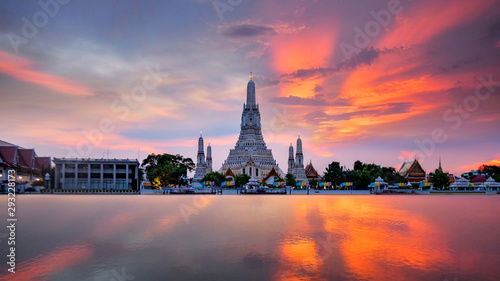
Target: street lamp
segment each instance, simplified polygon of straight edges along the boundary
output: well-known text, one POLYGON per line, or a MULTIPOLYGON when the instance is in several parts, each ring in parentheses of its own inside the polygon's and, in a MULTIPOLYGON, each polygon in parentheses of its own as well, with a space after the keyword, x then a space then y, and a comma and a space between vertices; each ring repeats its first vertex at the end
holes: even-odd
POLYGON ((50 186, 51 177, 50 179, 50 174, 48 173, 46 173, 44 179, 46 189, 47 187, 50 191, 51 189, 51 194, 52 192, 51 185, 50 186))

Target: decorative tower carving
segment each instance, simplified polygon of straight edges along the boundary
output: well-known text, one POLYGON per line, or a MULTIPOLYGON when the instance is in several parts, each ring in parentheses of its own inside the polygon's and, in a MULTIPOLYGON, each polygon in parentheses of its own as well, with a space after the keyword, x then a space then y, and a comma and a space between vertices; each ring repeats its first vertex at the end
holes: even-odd
POLYGON ((289 150, 288 166, 288 170, 287 173, 293 174, 294 172, 295 165, 293 149, 292 143, 290 143, 289 150))
POLYGON ((211 147, 210 142, 207 147, 207 155, 206 159, 207 173, 212 172, 212 158, 211 147))
POLYGON ((193 182, 201 182, 202 178, 206 175, 207 171, 207 166, 205 161, 204 148, 204 144, 202 134, 202 132, 200 132, 200 138, 199 136, 198 146, 197 163, 194 177, 193 178, 193 182))
POLYGON ((308 182, 307 177, 305 171, 303 162, 302 141, 299 134, 297 141, 296 155, 293 175, 295 176, 296 181, 304 182, 308 182))

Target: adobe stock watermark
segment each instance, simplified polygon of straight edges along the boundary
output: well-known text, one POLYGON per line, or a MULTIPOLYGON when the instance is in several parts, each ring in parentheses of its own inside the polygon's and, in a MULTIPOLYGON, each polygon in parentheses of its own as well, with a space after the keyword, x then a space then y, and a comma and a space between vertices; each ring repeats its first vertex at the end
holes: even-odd
POLYGON ((363 30, 358 27, 354 27, 355 34, 353 40, 353 44, 350 44, 344 41, 340 43, 340 48, 342 51, 345 59, 348 59, 354 55, 358 54, 361 50, 370 46, 373 39, 379 35, 392 21, 395 16, 403 11, 403 6, 399 0, 389 0, 387 4, 387 9, 383 9, 378 11, 371 10, 370 13, 374 20, 370 21, 366 23, 363 30))
POLYGON ((284 273, 283 278, 289 277, 293 277, 294 275, 307 276, 312 276, 319 273, 320 268, 317 261, 320 261, 322 265, 327 265, 327 259, 332 256, 332 255, 336 249, 339 249, 339 245, 332 237, 330 232, 325 239, 320 240, 317 244, 319 246, 316 251, 316 258, 307 258, 302 261, 296 266, 292 269, 284 273))
POLYGON ((115 269, 110 270, 110 273, 113 277, 109 280, 112 281, 127 281, 134 280, 135 278, 135 276, 129 275, 126 273, 126 268, 124 267, 122 267, 120 272, 115 269))
MULTIPOLYGON (((500 82, 493 81, 493 75, 489 74, 487 79, 482 76, 475 77, 479 83, 475 89, 474 93, 468 96, 460 103, 456 103, 450 108, 443 112, 443 121, 451 125, 451 129, 454 131, 458 130, 462 125, 463 121, 471 117, 473 112, 477 111, 479 108, 481 103, 487 100, 496 91, 495 87, 500 87, 500 82)), ((430 136, 422 140, 419 139, 415 140, 418 150, 411 153, 420 156, 419 161, 423 163, 426 157, 432 155, 436 149, 436 144, 444 143, 448 138, 448 136, 443 128, 437 127, 432 130, 430 136)))
POLYGON ((272 110, 272 115, 268 122, 265 122, 262 127, 262 131, 264 131, 267 137, 266 141, 271 143, 274 139, 274 134, 277 132, 283 131, 288 128, 292 125, 291 118, 292 114, 288 113, 288 108, 285 106, 278 108, 274 106, 272 110))
POLYGON ((179 209, 184 220, 186 224, 190 224, 190 219, 192 215, 196 215, 200 214, 201 210, 209 205, 210 199, 208 195, 202 195, 200 196, 196 195, 194 196, 193 197, 193 201, 191 205, 187 205, 183 203, 179 205, 179 209))
POLYGON ((36 11, 30 18, 24 17, 21 20, 23 24, 21 28, 20 33, 9 32, 7 36, 16 54, 19 52, 19 47, 24 44, 28 44, 30 40, 34 38, 39 32, 41 28, 42 30, 49 22, 50 18, 53 18, 59 13, 61 6, 66 4, 71 0, 41 0, 37 2, 40 7, 40 10, 36 11))
POLYGON ((234 11, 235 8, 243 3, 243 0, 214 0, 212 3, 219 18, 221 22, 222 21, 224 20, 224 15, 226 12, 230 12, 234 11))
MULTIPOLYGON (((147 74, 144 75, 141 83, 132 88, 130 92, 121 96, 113 101, 110 106, 110 111, 118 115, 118 120, 124 120, 129 117, 132 110, 138 108, 140 104, 146 100, 148 96, 148 92, 157 88, 158 86, 168 74, 160 72, 159 64, 146 67, 147 74)), ((103 117, 98 124, 98 128, 89 131, 85 129, 81 132, 84 138, 74 147, 70 146, 66 146, 67 153, 66 158, 84 158, 90 156, 94 146, 98 146, 102 143, 105 134, 111 134, 116 128, 115 124, 116 120, 114 120, 110 117, 103 117)))

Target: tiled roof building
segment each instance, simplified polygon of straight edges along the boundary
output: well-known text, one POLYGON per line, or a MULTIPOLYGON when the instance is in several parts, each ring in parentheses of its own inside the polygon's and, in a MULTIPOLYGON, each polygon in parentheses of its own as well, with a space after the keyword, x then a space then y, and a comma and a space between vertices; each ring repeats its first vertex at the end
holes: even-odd
POLYGON ((42 169, 51 167, 51 157, 41 157, 37 155, 34 149, 28 149, 0 140, 0 181, 3 182, 7 181, 8 170, 12 169, 16 170, 16 173, 18 180, 22 181, 31 182, 42 178, 42 169))
POLYGON ((419 163, 417 159, 413 160, 415 161, 410 161, 404 162, 399 171, 398 172, 399 174, 407 179, 409 183, 419 183, 426 180, 426 174, 425 172, 419 163))

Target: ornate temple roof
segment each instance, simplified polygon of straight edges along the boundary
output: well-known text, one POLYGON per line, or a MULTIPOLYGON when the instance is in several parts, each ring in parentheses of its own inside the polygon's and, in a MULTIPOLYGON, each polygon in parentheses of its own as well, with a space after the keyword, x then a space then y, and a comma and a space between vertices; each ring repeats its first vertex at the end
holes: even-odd
POLYGON ((227 177, 228 177, 230 176, 234 178, 235 176, 231 169, 229 167, 226 172, 223 174, 227 177))
POLYGON ((410 161, 404 162, 399 171, 398 172, 399 174, 403 176, 407 176, 410 173, 424 173, 425 175, 425 172, 419 163, 418 160, 415 159, 414 161, 410 161))
POLYGON ((424 169, 422 168, 417 159, 413 160, 415 161, 410 161, 404 162, 402 166, 398 172, 400 175, 408 179, 408 182, 418 182, 425 181, 426 177, 426 174, 424 169))
POLYGON ((319 174, 313 166, 311 160, 310 163, 305 167, 305 171, 307 178, 318 178, 320 177, 319 174))
POLYGON ((281 181, 283 180, 279 174, 278 174, 274 168, 274 166, 269 173, 262 179, 262 183, 263 182, 267 181, 270 177, 275 177, 273 176, 279 177, 277 178, 281 181))

